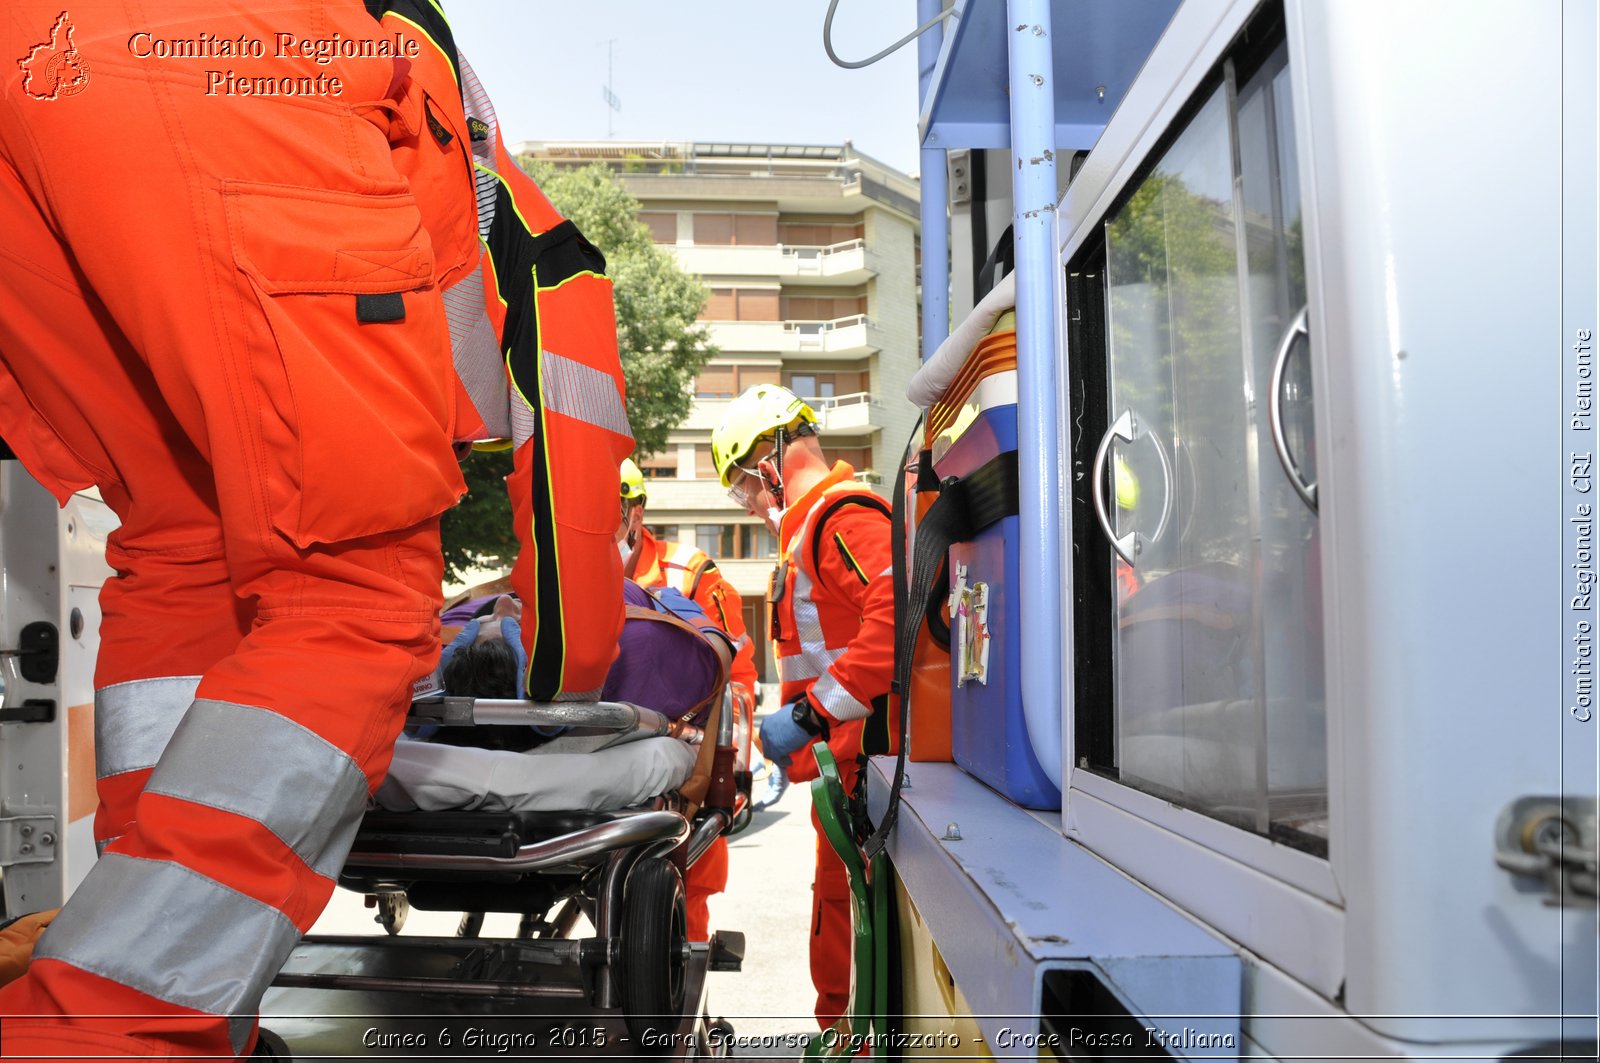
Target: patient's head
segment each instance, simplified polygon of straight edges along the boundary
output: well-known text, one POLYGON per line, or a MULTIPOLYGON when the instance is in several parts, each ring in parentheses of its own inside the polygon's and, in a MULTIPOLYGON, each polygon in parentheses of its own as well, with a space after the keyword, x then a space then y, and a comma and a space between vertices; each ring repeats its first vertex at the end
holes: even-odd
POLYGON ((452 695, 480 698, 518 698, 518 664, 515 652, 503 636, 480 638, 474 644, 458 647, 445 665, 442 676, 444 687, 452 695))

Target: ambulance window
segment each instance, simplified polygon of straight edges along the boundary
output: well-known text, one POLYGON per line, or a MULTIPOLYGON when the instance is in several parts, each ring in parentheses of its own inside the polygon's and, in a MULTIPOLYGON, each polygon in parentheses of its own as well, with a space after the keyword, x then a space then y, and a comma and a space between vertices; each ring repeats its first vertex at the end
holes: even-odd
MULTIPOLYGON (((1147 792, 1310 851, 1327 852, 1327 762, 1321 639, 1318 519, 1279 467, 1269 420, 1268 392, 1281 342, 1307 301, 1286 49, 1262 52, 1230 60, 1178 132, 1104 222, 1104 244, 1069 268, 1070 342, 1103 352, 1104 367, 1081 374, 1085 394, 1107 396, 1107 406, 1089 419, 1093 438, 1074 440, 1080 468, 1109 435, 1101 472, 1109 530, 1127 557, 1109 548, 1098 518, 1076 522, 1089 549, 1079 550, 1079 623, 1091 626, 1078 648, 1079 660, 1110 660, 1107 667, 1081 667, 1077 704, 1091 707, 1079 719, 1080 764, 1147 792)), ((1289 349, 1279 405, 1283 434, 1306 482, 1316 475, 1308 354, 1303 342, 1289 349)))

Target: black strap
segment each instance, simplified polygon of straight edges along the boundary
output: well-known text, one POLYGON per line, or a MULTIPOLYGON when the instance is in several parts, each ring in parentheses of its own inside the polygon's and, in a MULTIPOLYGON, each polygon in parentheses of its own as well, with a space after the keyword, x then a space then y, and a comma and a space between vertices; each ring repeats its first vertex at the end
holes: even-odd
MULTIPOLYGON (((940 497, 917 524, 910 581, 903 581, 904 541, 901 519, 896 519, 893 531, 896 598, 895 678, 891 689, 900 696, 899 728, 900 746, 886 810, 876 830, 862 845, 868 863, 884 849, 897 817, 909 744, 910 677, 917 636, 933 598, 930 592, 939 573, 946 568, 949 545, 970 540, 985 529, 1020 510, 1017 453, 1004 452, 965 478, 947 478, 941 485, 940 497)), ((903 468, 897 480, 895 503, 898 511, 904 505, 903 468)))
POLYGON ((848 505, 859 505, 874 509, 893 520, 893 514, 889 505, 874 494, 851 492, 837 497, 826 505, 817 518, 813 528, 810 546, 810 553, 819 586, 822 579, 822 571, 820 550, 826 522, 835 512, 848 505))

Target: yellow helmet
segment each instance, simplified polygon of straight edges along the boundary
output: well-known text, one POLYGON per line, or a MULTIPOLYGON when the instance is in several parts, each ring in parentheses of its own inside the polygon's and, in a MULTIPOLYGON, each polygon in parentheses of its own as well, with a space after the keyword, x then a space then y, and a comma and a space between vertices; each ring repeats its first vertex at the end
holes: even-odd
POLYGON ((620 467, 620 495, 622 499, 643 501, 646 497, 643 475, 638 466, 630 459, 624 459, 620 467))
POLYGON ((816 415, 808 405, 786 388, 772 384, 759 384, 747 389, 730 403, 711 438, 712 458, 723 487, 730 487, 732 482, 731 472, 738 463, 747 457, 761 440, 770 436, 778 429, 791 428, 803 423, 816 424, 816 415))
POLYGON ((1137 507, 1140 495, 1140 486, 1138 477, 1120 454, 1115 456, 1114 473, 1114 491, 1118 507, 1125 510, 1132 510, 1137 507))

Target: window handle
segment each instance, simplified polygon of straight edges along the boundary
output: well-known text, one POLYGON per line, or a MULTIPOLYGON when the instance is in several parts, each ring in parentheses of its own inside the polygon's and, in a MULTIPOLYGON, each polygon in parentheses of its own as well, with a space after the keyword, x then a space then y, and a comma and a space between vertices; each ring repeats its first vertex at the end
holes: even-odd
POLYGON ((1313 513, 1318 513, 1317 484, 1305 482, 1290 450, 1283 423, 1282 388, 1287 363, 1297 338, 1303 336, 1309 339, 1308 324, 1308 307, 1303 307, 1283 335, 1275 356, 1269 392, 1269 423, 1273 445, 1282 468, 1291 485, 1302 500, 1313 513))
POLYGON ((1144 429, 1141 421, 1131 409, 1124 409, 1102 438, 1096 451, 1091 474, 1092 495, 1096 514, 1102 531, 1120 557, 1131 566, 1136 566, 1136 558, 1146 543, 1159 540, 1167 527, 1171 513, 1173 477, 1171 463, 1158 435, 1144 429), (1156 447, 1163 475, 1163 505, 1160 519, 1154 532, 1147 538, 1134 531, 1120 538, 1116 535, 1105 497, 1105 474, 1112 447, 1116 440, 1131 444, 1142 438, 1148 438, 1156 447))

